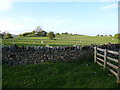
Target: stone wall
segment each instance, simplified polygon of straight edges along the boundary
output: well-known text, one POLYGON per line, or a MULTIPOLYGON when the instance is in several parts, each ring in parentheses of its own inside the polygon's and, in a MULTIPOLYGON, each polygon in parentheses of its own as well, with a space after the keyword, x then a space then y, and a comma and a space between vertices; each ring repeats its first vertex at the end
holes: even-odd
POLYGON ((51 47, 31 46, 31 47, 29 46, 25 47, 23 46, 19 47, 16 45, 12 46, 6 46, 2 47, 2 64, 4 65, 8 64, 9 65, 21 65, 34 64, 38 64, 48 61, 55 61, 53 62, 62 61, 70 61, 77 60, 77 59, 81 60, 85 59, 84 60, 88 59, 93 58, 93 47, 91 46, 77 47, 79 46, 73 47, 51 47))
POLYGON ((111 50, 118 51, 120 47, 120 44, 112 44, 108 43, 110 44, 98 45, 93 45, 80 47, 78 46, 73 46, 55 47, 49 46, 51 47, 36 46, 38 47, 34 46, 30 46, 24 47, 25 46, 18 47, 17 45, 9 46, 0 47, 0 50, 2 50, 2 64, 5 65, 5 64, 12 65, 21 65, 34 64, 38 64, 48 61, 55 61, 53 62, 62 61, 71 61, 79 59, 80 60, 93 60, 93 51, 94 51, 93 47, 95 46, 105 49, 105 48, 111 50))

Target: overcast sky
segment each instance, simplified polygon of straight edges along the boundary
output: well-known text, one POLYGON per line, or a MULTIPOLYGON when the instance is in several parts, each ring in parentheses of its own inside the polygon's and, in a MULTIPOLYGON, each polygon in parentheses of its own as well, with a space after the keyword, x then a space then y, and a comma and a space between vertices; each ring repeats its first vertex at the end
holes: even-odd
POLYGON ((81 2, 71 2, 74 0, 63 2, 55 2, 55 0, 52 1, 54 2, 47 2, 49 0, 47 0, 44 2, 41 1, 43 0, 20 0, 0 0, 0 29, 3 33, 3 31, 7 31, 13 34, 20 34, 20 33, 33 31, 37 26, 41 26, 43 30, 48 31, 46 32, 52 31, 56 33, 58 32, 60 33, 65 32, 77 34, 92 35, 103 34, 103 35, 107 34, 107 35, 111 34, 113 35, 117 33, 118 31, 118 4, 117 0, 103 0, 98 0, 98 2, 93 2, 96 0, 86 0, 86 2, 83 2, 83 0, 78 0, 81 2))

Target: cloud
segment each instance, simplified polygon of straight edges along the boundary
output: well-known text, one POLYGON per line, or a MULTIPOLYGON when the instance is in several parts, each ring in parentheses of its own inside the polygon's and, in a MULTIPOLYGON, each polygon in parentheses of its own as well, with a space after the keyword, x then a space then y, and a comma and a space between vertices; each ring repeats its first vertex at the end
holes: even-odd
POLYGON ((22 17, 20 18, 22 22, 30 24, 28 23, 32 22, 35 22, 36 18, 34 17, 22 17))
POLYGON ((117 8, 118 8, 118 3, 113 3, 115 4, 111 4, 100 8, 102 10, 110 9, 117 8))
MULTIPOLYGON (((117 2, 120 0, 0 0, 0 11, 7 11, 11 9, 14 2, 117 2)), ((79 7, 81 5, 77 4, 76 7, 79 7)))
POLYGON ((0 0, 0 11, 7 11, 11 9, 13 2, 13 0, 0 0))
MULTIPOLYGON (((7 20, 3 21, 0 21, 0 29, 3 33, 3 31, 7 31, 11 33, 18 33, 18 31, 21 31, 20 30, 25 28, 25 26, 20 24, 15 23, 10 21, 5 21, 7 20)), ((21 32, 19 32, 19 33, 20 33, 21 32)))
POLYGON ((34 30, 35 26, 36 28, 36 23, 38 23, 35 17, 28 17, 30 16, 27 17, 23 16, 25 17, 20 17, 16 19, 17 18, 11 17, 10 17, 0 14, 0 29, 3 33, 5 31, 9 32, 13 34, 14 33, 15 34, 19 34, 25 32, 29 32, 33 30, 34 30))
POLYGON ((52 31, 50 30, 55 31, 56 31, 56 30, 61 28, 65 25, 67 24, 66 20, 61 18, 53 18, 47 17, 49 18, 44 18, 40 21, 43 21, 39 23, 43 28, 43 29, 47 31, 52 31))
POLYGON ((19 31, 15 29, 19 29, 19 30, 24 28, 26 26, 18 24, 9 22, 10 21, 1 21, 0 24, 0 28, 2 32, 5 31, 7 31, 11 33, 16 33, 16 31, 19 31))
POLYGON ((42 29, 48 31, 52 31, 50 30, 54 31, 58 28, 61 28, 62 25, 63 27, 66 23, 66 21, 60 17, 62 17, 63 16, 52 18, 48 17, 40 18, 39 19, 34 17, 24 17, 26 16, 22 17, 18 17, 20 18, 18 19, 11 17, 9 17, 1 15, 0 16, 0 29, 2 32, 6 31, 11 33, 18 34, 26 32, 29 32, 35 29, 36 27, 41 25, 42 29))

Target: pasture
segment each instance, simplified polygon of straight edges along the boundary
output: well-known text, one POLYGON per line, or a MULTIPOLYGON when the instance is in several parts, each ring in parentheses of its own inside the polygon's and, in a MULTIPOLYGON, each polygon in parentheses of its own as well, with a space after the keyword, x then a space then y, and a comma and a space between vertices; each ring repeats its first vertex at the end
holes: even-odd
MULTIPOLYGON (((3 77, 2 78, 2 84, 3 88, 120 88, 120 85, 117 85, 116 83, 116 79, 110 72, 106 70, 106 71, 101 67, 93 62, 93 57, 90 57, 86 59, 85 58, 81 58, 75 61, 65 62, 44 62, 41 64, 22 65, 18 66, 13 66, 3 65, 2 68, 2 73, 3 77)), ((29 45, 30 46, 34 45, 35 46, 44 46, 48 45, 53 46, 67 46, 80 45, 78 46, 86 45, 97 44, 114 43, 118 43, 118 41, 116 38, 112 37, 104 37, 92 36, 72 35, 57 35, 55 39, 57 40, 51 40, 46 37, 13 37, 15 38, 11 40, 9 39, 3 39, 2 42, 5 46, 10 46, 14 44, 16 44, 19 46, 23 45, 25 46, 29 45), (41 43, 42 40, 45 43, 41 43)))
POLYGON ((14 39, 12 40, 8 39, 4 39, 3 38, 2 43, 6 45, 4 46, 9 46, 15 44, 17 44, 19 46, 23 45, 25 46, 29 45, 30 46, 34 45, 35 46, 44 46, 48 45, 53 46, 71 46, 76 45, 80 46, 85 45, 97 44, 101 44, 110 43, 108 42, 113 43, 118 43, 118 40, 116 38, 108 36, 107 37, 91 36, 75 35, 66 35, 62 34, 64 35, 57 35, 55 39, 57 40, 51 40, 46 37, 14 37, 14 39), (40 42, 43 41, 43 43, 40 42))
POLYGON ((92 62, 87 61, 87 62, 79 60, 80 61, 72 62, 60 62, 58 63, 46 62, 42 64, 38 64, 23 66, 3 66, 3 88, 119 88, 120 86, 116 84, 116 78, 111 74, 107 71, 104 71, 103 68, 96 64, 92 62))

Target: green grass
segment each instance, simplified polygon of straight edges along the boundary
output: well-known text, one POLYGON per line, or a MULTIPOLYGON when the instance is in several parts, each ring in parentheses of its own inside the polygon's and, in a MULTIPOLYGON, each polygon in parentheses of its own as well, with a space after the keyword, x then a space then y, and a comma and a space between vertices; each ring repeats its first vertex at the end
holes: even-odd
MULTIPOLYGON (((22 66, 7 66, 3 65, 2 70, 3 78, 2 76, 3 81, 2 86, 3 84, 3 88, 115 88, 120 87, 116 83, 116 79, 113 75, 109 76, 108 74, 109 72, 108 71, 104 71, 103 68, 98 65, 91 62, 90 61, 91 58, 90 57, 88 61, 82 61, 80 60, 76 62, 60 62, 58 63, 46 62, 43 64, 30 65, 22 66), (88 64, 88 66, 85 65, 88 64)), ((23 45, 25 46, 29 45, 31 46, 32 45, 39 46, 37 45, 44 46, 47 44, 51 46, 67 46, 78 45, 82 46, 83 45, 100 44, 104 44, 109 42, 114 43, 118 43, 118 41, 116 38, 110 37, 100 37, 90 36, 70 35, 58 35, 57 37, 56 35, 56 40, 51 40, 46 37, 14 37, 13 41, 11 41, 8 39, 0 39, 0 43, 1 42, 7 46, 13 45, 13 43, 17 44, 19 46, 23 45), (46 43, 40 43, 40 41, 44 41, 46 43)), ((86 57, 81 60, 87 60, 87 57, 86 57)))
POLYGON ((108 76, 109 72, 108 71, 104 71, 103 67, 101 67, 98 65, 92 62, 84 61, 85 62, 78 60, 80 61, 74 62, 61 62, 57 63, 47 62, 43 64, 38 64, 23 66, 3 66, 3 84, 3 88, 119 88, 120 86, 116 84, 116 78, 112 75, 108 76), (88 66, 85 65, 87 64, 88 66))
POLYGON ((20 46, 23 45, 25 46, 30 45, 30 46, 32 45, 39 46, 37 45, 44 46, 47 44, 53 46, 67 46, 80 45, 80 46, 84 45, 99 44, 104 44, 109 42, 114 43, 118 43, 118 40, 116 38, 112 37, 105 37, 89 36, 73 35, 57 35, 55 39, 57 40, 51 40, 46 37, 14 37, 13 41, 11 41, 8 39, 4 39, 3 38, 2 43, 6 45, 6 46, 13 45, 14 43, 20 46), (41 43, 41 41, 44 41, 44 43, 41 43))

